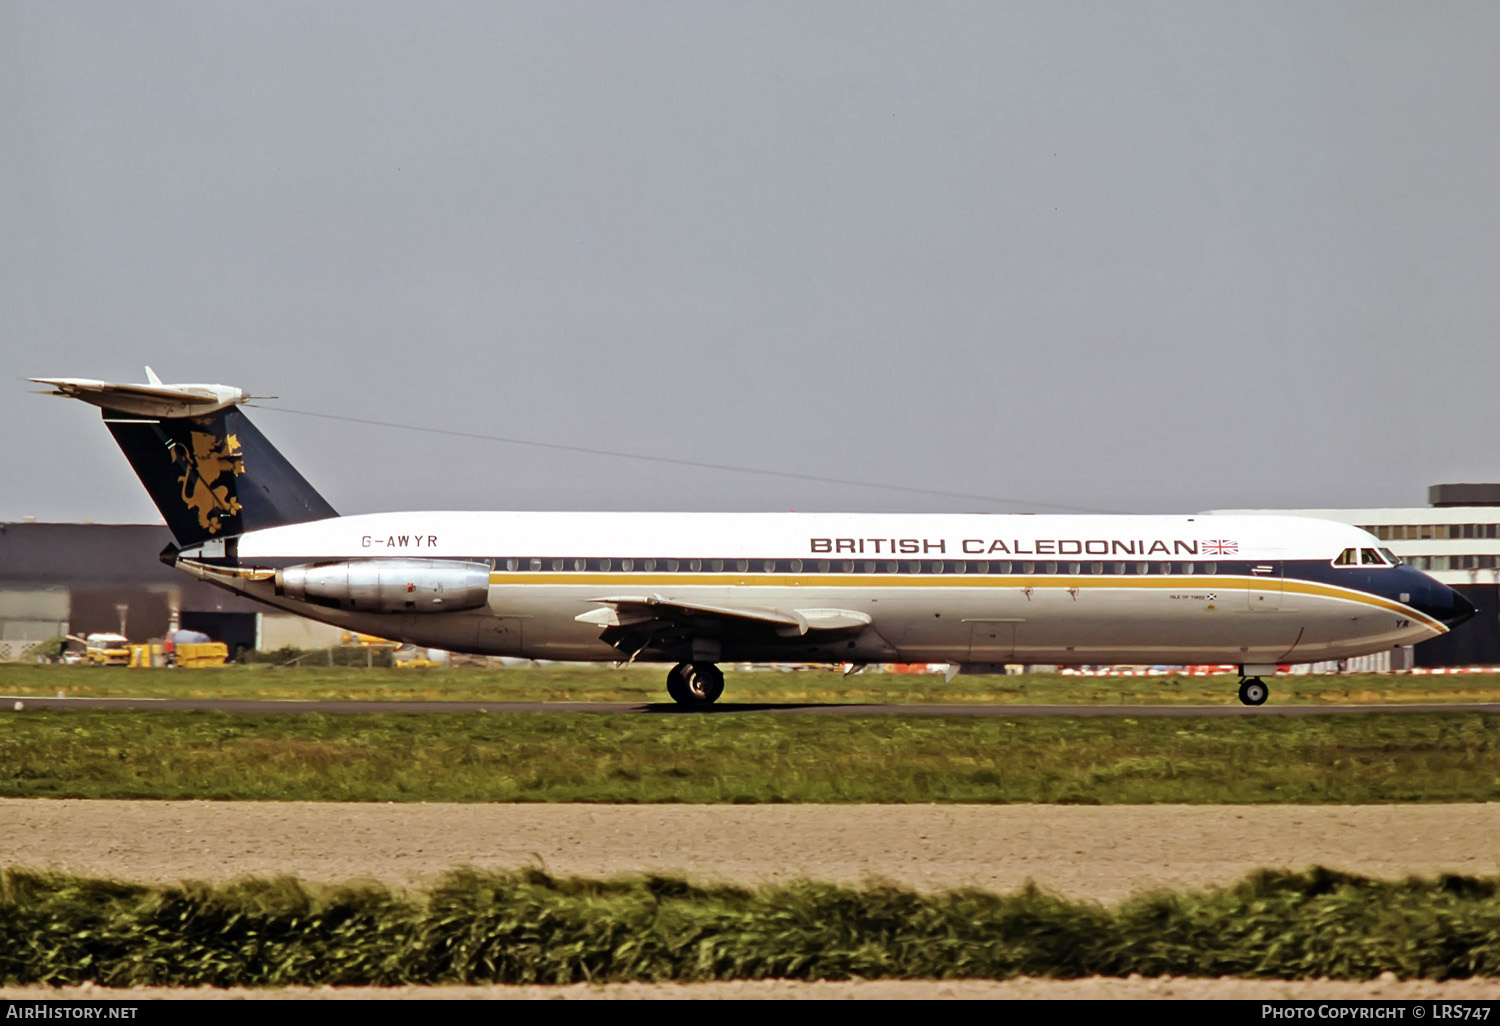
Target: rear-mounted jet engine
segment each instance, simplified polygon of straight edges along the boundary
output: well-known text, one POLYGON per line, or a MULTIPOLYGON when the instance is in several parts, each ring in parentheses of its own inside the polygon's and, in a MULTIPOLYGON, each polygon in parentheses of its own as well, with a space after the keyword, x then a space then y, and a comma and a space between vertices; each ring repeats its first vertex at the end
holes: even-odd
POLYGON ((275 571, 276 594, 338 609, 380 613, 439 613, 474 609, 486 605, 489 585, 489 566, 479 563, 421 559, 380 559, 300 565, 275 571))

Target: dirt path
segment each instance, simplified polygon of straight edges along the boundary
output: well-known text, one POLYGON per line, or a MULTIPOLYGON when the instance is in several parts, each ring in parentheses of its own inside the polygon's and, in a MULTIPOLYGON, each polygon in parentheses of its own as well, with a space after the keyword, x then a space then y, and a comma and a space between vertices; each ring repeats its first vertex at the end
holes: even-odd
POLYGON ((0 800, 0 865, 50 868, 150 882, 288 873, 319 881, 377 879, 404 885, 419 884, 456 865, 498 868, 538 865, 558 874, 679 873, 700 881, 773 882, 806 877, 853 883, 878 879, 929 890, 968 886, 1008 892, 1030 881, 1060 894, 1112 902, 1140 890, 1228 884, 1263 866, 1301 869, 1316 863, 1386 878, 1446 871, 1500 876, 1500 804, 1355 806, 965 806, 961 805, 691 806, 365 804, 0 800))
MULTIPOLYGON (((356 804, 0 800, 0 865, 51 868, 148 882, 290 873, 313 881, 375 880, 417 886, 456 864, 498 869, 538 864, 560 874, 679 873, 700 881, 773 882, 806 877, 853 883, 878 879, 927 890, 971 886, 1004 892, 1030 881, 1062 894, 1110 902, 1141 890, 1227 884, 1258 868, 1324 865, 1388 878, 1447 871, 1500 876, 1500 804, 1372 806, 689 806, 356 804)), ((388 990, 312 988, 242 991, 0 988, 0 998, 146 999, 163 997, 370 998, 1002 998, 1442 999, 1448 1001, 1500 999, 1500 981, 1369 981, 1129 980, 821 983, 741 982, 684 986, 395 988, 388 990)))

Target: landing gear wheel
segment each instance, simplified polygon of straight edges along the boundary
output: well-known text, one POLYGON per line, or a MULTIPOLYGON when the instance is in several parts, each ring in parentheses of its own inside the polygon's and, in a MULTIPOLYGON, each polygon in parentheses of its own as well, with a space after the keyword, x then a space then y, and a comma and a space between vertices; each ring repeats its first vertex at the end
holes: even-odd
POLYGON ((1259 706, 1265 703, 1269 694, 1269 690, 1266 684, 1259 678, 1251 678, 1241 681, 1239 688, 1239 698, 1242 703, 1248 706, 1259 706))
POLYGON ((677 704, 689 707, 698 707, 710 705, 718 699, 724 690, 724 677, 722 672, 714 663, 701 662, 697 663, 680 663, 669 672, 667 684, 669 695, 677 704))

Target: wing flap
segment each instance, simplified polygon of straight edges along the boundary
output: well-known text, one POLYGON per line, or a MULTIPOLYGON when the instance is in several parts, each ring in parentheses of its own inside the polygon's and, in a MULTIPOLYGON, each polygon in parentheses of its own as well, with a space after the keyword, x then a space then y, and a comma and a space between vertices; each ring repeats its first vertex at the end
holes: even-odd
POLYGON ((799 616, 772 609, 723 606, 664 599, 660 595, 607 597, 593 600, 602 606, 575 617, 576 621, 612 627, 628 626, 655 621, 677 622, 696 619, 715 619, 733 623, 765 625, 780 628, 795 628, 800 635, 807 629, 806 621, 799 616))

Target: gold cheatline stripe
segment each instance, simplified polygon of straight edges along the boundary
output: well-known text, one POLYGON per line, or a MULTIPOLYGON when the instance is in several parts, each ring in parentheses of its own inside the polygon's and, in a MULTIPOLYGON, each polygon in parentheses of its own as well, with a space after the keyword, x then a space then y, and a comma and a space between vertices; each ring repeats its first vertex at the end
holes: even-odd
POLYGON ((853 575, 817 573, 807 575, 716 573, 572 572, 516 571, 490 573, 491 584, 620 586, 624 585, 685 586, 912 588, 1080 588, 1171 589, 1197 588, 1234 591, 1251 584, 1261 586, 1280 579, 1283 592, 1351 601, 1412 617, 1442 634, 1450 631, 1446 625, 1414 608, 1369 592, 1293 578, 1257 577, 1245 575, 1116 577, 1008 575, 899 575, 877 574, 853 575))

